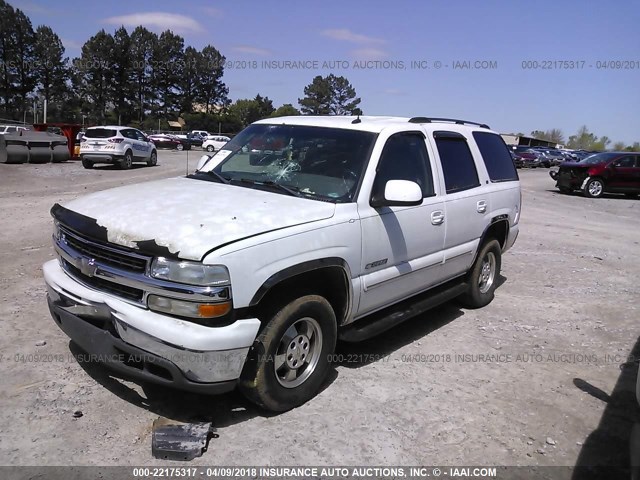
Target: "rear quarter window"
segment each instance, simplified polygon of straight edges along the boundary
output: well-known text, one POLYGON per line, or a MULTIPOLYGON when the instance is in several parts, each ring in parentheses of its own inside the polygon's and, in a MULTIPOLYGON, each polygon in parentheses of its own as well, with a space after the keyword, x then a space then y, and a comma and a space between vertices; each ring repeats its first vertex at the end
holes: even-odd
POLYGON ((513 181, 518 180, 518 174, 507 146, 501 137, 495 134, 484 132, 473 132, 473 136, 479 149, 490 178, 492 182, 513 181))
POLYGON ((117 135, 117 131, 114 129, 98 128, 93 129, 88 129, 85 134, 85 137, 90 138, 108 138, 113 137, 117 135))

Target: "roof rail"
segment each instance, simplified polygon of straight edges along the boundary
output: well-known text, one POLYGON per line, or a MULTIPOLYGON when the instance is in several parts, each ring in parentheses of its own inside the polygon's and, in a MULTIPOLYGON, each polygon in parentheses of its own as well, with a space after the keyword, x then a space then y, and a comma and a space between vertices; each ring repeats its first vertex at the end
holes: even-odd
POLYGON ((456 119, 446 118, 424 117, 414 117, 409 120, 410 123, 421 123, 442 122, 446 122, 453 123, 461 125, 474 125, 478 126, 482 128, 490 129, 489 125, 469 121, 456 119))

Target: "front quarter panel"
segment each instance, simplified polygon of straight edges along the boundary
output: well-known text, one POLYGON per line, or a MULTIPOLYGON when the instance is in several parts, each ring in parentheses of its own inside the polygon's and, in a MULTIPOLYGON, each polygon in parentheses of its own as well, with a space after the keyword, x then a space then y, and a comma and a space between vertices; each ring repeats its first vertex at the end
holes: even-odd
POLYGON ((359 288, 357 288, 357 278, 353 278, 351 272, 356 272, 360 262, 361 232, 355 204, 336 205, 336 214, 328 219, 295 226, 252 237, 211 252, 203 261, 209 264, 224 264, 230 272, 234 309, 248 307, 261 286, 272 276, 293 266, 322 259, 333 258, 343 259, 351 282, 350 298, 355 306, 359 298, 359 288))

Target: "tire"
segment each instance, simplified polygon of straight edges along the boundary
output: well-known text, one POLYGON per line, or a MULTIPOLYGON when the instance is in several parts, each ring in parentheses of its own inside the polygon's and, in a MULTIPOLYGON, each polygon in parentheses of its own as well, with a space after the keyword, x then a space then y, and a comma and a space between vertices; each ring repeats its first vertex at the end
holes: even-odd
POLYGON ((330 304, 325 298, 315 295, 306 295, 292 301, 276 311, 258 335, 251 349, 240 379, 239 388, 248 399, 264 409, 276 412, 286 411, 301 405, 315 396, 324 382, 331 364, 331 355, 334 351, 337 337, 337 324, 335 314, 330 304))
POLYGON ((127 150, 125 153, 123 160, 120 161, 119 165, 121 169, 123 169, 127 170, 131 168, 133 163, 133 156, 131 150, 127 150))
POLYGON ((176 148, 177 151, 183 151, 184 149, 184 145, 180 143, 180 144, 177 145, 176 148))
POLYGON ((486 306, 493 300, 496 287, 496 281, 500 273, 501 263, 501 248, 499 242, 494 239, 490 239, 484 244, 480 250, 472 268, 468 275, 467 279, 469 286, 469 290, 461 298, 462 303, 469 308, 480 308, 486 306))
POLYGON ((88 160, 82 159, 82 166, 86 169, 92 169, 94 165, 93 162, 92 162, 88 160))
POLYGON ((157 152, 155 151, 153 151, 148 161, 147 162, 147 166, 151 167, 157 165, 157 152))
POLYGON ((593 177, 588 180, 585 185, 583 191, 584 195, 589 198, 600 198, 604 193, 604 183, 602 179, 597 177, 593 177))
POLYGON ((207 152, 214 152, 215 150, 214 146, 210 145, 209 144, 206 148, 207 152))

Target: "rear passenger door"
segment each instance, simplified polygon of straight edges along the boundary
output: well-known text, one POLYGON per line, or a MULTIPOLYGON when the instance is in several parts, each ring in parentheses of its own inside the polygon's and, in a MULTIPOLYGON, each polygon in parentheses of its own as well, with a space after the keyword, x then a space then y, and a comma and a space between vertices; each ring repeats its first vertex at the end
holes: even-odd
POLYGON ((472 263, 479 244, 479 239, 490 222, 489 215, 491 209, 489 192, 481 186, 480 176, 466 136, 458 132, 442 130, 433 132, 432 137, 442 169, 444 182, 445 221, 444 262, 443 274, 448 280, 468 271, 472 263))

